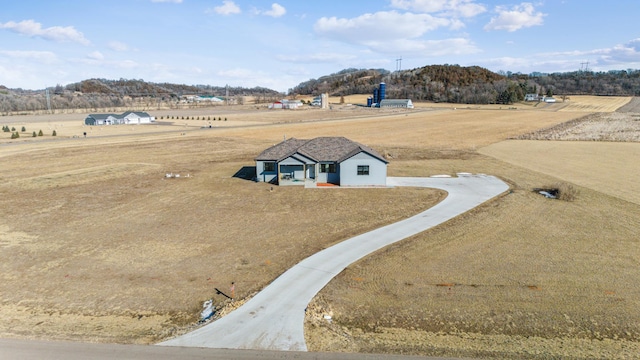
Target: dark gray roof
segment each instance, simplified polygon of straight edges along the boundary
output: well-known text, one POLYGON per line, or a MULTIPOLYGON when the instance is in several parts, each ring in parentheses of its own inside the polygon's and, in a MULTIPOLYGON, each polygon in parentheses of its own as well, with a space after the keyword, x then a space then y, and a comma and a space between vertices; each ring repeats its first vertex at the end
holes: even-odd
POLYGON ((361 152, 364 152, 386 163, 388 163, 383 157, 374 150, 367 146, 358 143, 343 137, 320 137, 309 140, 290 138, 265 150, 259 154, 256 160, 261 161, 280 161, 296 153, 298 153, 318 162, 341 162, 361 152))
POLYGON ((118 115, 114 114, 90 114, 86 117, 89 118, 93 118, 97 120, 103 119, 102 120, 106 119, 111 116, 115 118, 118 118, 118 115))
POLYGON ((133 113, 139 116, 140 117, 150 117, 149 113, 144 112, 140 112, 128 111, 120 115, 111 113, 103 114, 90 114, 86 117, 90 117, 93 118, 97 120, 102 119, 106 119, 110 116, 111 116, 117 119, 122 119, 126 116, 133 113))

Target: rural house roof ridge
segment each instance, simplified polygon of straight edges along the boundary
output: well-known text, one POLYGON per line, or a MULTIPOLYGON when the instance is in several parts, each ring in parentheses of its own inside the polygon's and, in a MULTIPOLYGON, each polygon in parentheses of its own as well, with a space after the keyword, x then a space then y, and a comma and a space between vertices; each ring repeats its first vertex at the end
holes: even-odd
POLYGON ((279 161, 298 153, 318 162, 326 161, 335 162, 341 162, 361 152, 365 152, 388 164, 388 161, 373 149, 344 137, 317 137, 312 139, 302 139, 290 138, 263 151, 256 159, 259 161, 263 160, 279 161))

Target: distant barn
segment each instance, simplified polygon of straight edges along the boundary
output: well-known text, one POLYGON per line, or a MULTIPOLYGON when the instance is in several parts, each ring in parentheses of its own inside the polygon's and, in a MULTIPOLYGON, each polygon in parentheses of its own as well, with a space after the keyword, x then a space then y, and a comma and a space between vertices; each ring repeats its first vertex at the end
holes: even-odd
POLYGON ((380 103, 380 108, 406 108, 413 109, 414 107, 413 103, 412 103, 411 99, 383 99, 380 103))

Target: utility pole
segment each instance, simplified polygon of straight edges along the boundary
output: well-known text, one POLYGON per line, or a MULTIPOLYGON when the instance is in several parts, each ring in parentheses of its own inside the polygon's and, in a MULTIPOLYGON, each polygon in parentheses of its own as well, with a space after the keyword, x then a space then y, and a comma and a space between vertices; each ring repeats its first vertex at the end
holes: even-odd
POLYGON ((582 62, 581 65, 581 71, 588 72, 589 70, 589 61, 585 61, 587 62, 582 62))
POLYGON ((402 57, 401 57, 397 59, 396 60, 396 71, 400 71, 401 69, 402 57))
POLYGON ((49 88, 45 89, 46 100, 48 113, 51 113, 51 102, 49 88))

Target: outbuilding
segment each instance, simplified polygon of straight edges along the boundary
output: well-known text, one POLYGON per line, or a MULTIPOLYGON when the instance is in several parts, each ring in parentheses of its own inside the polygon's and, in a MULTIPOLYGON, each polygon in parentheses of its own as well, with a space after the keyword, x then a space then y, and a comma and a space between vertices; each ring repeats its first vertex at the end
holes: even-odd
POLYGON ((380 101, 379 107, 382 108, 406 108, 413 109, 414 107, 413 103, 412 103, 411 99, 384 99, 380 101))

